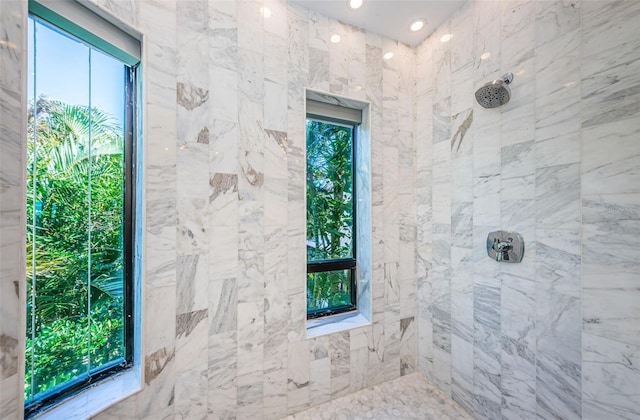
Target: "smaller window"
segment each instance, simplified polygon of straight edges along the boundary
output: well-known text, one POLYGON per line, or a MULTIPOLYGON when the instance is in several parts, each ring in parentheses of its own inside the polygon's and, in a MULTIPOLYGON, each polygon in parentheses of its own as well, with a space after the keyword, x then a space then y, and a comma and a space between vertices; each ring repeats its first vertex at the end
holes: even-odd
POLYGON ((325 104, 314 106, 319 103, 308 100, 307 105, 308 110, 306 128, 306 160, 307 180, 306 185, 307 215, 307 315, 309 319, 357 310, 356 269, 357 271, 355 176, 354 164, 355 160, 355 139, 359 118, 352 118, 348 111, 361 112, 357 110, 344 109, 348 112, 341 112, 342 108, 325 104))

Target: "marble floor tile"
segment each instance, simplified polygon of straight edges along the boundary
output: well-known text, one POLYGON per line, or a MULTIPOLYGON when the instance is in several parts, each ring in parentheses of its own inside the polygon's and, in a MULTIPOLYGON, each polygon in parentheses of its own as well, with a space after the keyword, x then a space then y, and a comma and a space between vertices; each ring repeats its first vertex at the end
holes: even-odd
POLYGON ((286 417, 286 420, 342 419, 346 420, 357 419, 395 420, 404 419, 418 419, 422 420, 435 419, 471 419, 472 417, 434 385, 430 383, 419 373, 414 373, 334 400, 314 407, 305 411, 286 417))

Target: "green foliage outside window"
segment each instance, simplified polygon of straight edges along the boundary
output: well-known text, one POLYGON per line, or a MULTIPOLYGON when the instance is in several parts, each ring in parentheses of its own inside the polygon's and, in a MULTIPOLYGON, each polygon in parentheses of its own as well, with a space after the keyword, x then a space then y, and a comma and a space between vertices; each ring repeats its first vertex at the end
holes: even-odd
POLYGON ((112 117, 95 108, 75 106, 41 97, 29 111, 27 194, 27 310, 25 397, 26 401, 68 380, 85 375, 93 368, 124 357, 123 308, 123 181, 124 177, 123 130, 112 117), (35 290, 31 283, 35 275, 35 290))
MULTIPOLYGON (((309 119, 306 126, 307 176, 306 188, 307 208, 307 258, 308 262, 354 257, 353 242, 353 138, 352 127, 327 123, 309 119)), ((351 303, 351 276, 350 269, 316 273, 309 273, 307 277, 307 310, 312 310, 337 306, 351 303)))

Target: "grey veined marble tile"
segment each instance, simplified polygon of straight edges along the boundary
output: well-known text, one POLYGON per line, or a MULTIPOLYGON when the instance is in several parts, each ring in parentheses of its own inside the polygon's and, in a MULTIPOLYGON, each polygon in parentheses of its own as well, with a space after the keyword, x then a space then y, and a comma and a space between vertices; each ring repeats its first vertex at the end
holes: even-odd
POLYGON ((588 334, 583 334, 583 419, 607 419, 611 418, 630 419, 640 418, 640 406, 638 402, 638 391, 640 387, 640 347, 627 344, 588 334))
POLYGON ((415 373, 381 384, 317 406, 286 418, 287 420, 350 419, 371 419, 382 420, 413 419, 427 420, 446 419, 472 419, 465 411, 441 391, 431 384, 419 373, 415 373))

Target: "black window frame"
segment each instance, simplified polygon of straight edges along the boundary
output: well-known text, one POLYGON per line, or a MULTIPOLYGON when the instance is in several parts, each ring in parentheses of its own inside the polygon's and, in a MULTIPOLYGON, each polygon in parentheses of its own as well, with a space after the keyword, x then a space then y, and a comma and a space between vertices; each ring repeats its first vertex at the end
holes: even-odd
POLYGON ((357 233, 357 202, 356 179, 356 161, 357 133, 359 122, 307 112, 306 117, 306 121, 311 120, 323 123, 349 127, 351 128, 351 172, 352 194, 352 257, 311 261, 307 260, 307 274, 337 271, 350 270, 350 304, 344 305, 340 305, 312 310, 307 310, 307 318, 308 320, 357 311, 357 233))
MULTIPOLYGON (((139 131, 139 122, 138 118, 140 63, 132 64, 128 63, 68 30, 47 19, 48 11, 30 0, 28 18, 52 28, 68 37, 86 45, 90 48, 118 59, 124 66, 125 70, 123 75, 125 92, 125 100, 123 169, 124 173, 123 186, 123 279, 124 283, 123 298, 123 333, 125 354, 122 358, 109 362, 90 370, 87 376, 71 380, 58 385, 44 392, 36 399, 24 404, 24 418, 31 418, 61 403, 94 386, 103 380, 130 369, 134 366, 134 330, 136 326, 134 320, 134 303, 136 299, 135 275, 136 271, 135 260, 136 238, 136 204, 137 166, 136 161, 138 152, 137 135, 139 131)), ((66 18, 60 17, 63 22, 66 18)))

